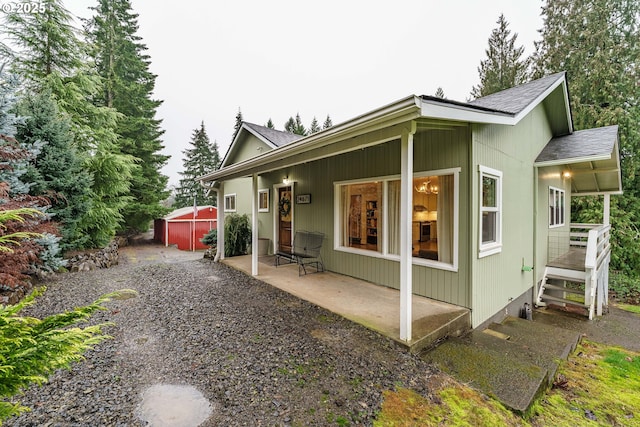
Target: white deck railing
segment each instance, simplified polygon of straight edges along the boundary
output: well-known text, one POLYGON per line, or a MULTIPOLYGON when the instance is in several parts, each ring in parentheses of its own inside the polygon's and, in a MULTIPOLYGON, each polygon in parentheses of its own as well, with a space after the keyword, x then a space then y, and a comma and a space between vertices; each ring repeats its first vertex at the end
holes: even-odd
POLYGON ((601 316, 603 307, 608 305, 608 285, 611 248, 610 243, 610 225, 594 224, 584 224, 572 223, 567 237, 567 231, 549 234, 549 261, 562 259, 569 263, 580 267, 584 266, 585 278, 585 285, 584 304, 589 306, 589 316, 592 320, 595 311, 601 316), (584 261, 582 261, 582 254, 584 254, 584 261))

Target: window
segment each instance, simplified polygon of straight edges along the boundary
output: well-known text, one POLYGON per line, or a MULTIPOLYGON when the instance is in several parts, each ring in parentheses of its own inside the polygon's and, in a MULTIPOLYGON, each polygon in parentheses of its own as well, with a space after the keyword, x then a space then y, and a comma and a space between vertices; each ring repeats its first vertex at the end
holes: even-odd
POLYGON ((502 172, 492 169, 486 167, 480 166, 480 219, 479 223, 480 235, 479 256, 482 257, 497 253, 501 251, 502 195, 502 172))
POLYGON ((261 212, 269 212, 269 190, 267 189, 262 189, 264 190, 259 190, 258 195, 258 211, 261 212))
MULTIPOLYGON (((401 180, 397 177, 389 177, 368 181, 336 184, 336 249, 398 260, 400 255, 401 201, 401 180)), ((444 171, 423 172, 415 174, 412 185, 413 195, 411 234, 413 263, 457 271, 458 215, 459 169, 449 169, 444 171)))
POLYGON ((235 212, 236 210, 236 194, 227 194, 229 195, 225 195, 224 202, 224 211, 227 212, 235 212))
POLYGON ((557 227, 565 225, 565 191, 554 187, 549 187, 549 227, 557 227))

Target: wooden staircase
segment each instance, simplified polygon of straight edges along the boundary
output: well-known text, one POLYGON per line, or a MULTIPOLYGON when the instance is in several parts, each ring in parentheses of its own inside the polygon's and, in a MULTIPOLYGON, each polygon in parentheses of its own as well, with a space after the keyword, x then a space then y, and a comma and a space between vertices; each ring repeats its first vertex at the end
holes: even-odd
POLYGON ((540 282, 535 303, 536 306, 545 306, 549 304, 578 307, 586 310, 591 321, 597 313, 598 317, 603 314, 603 307, 608 306, 608 273, 611 249, 609 240, 610 230, 610 225, 571 224, 570 245, 568 251, 547 264, 540 282), (576 283, 584 285, 579 288, 567 286, 568 283, 576 283), (574 295, 581 295, 578 299, 574 295))
POLYGON ((543 278, 540 285, 536 302, 536 306, 545 306, 548 304, 554 304, 566 307, 567 305, 581 308, 587 310, 589 314, 589 318, 593 320, 595 295, 595 288, 587 288, 586 284, 587 280, 587 275, 585 271, 571 270, 558 267, 546 267, 543 278), (583 284, 580 288, 567 286, 568 283, 574 283, 583 284))

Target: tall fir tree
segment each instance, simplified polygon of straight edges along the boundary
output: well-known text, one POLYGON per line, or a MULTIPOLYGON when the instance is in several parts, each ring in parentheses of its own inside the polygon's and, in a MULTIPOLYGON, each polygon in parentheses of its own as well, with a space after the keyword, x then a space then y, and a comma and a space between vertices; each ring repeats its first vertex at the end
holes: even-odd
POLYGON ((271 129, 275 129, 275 127, 271 118, 269 118, 267 123, 266 126, 267 128, 271 129))
POLYGON ((317 120, 315 116, 314 116, 310 125, 309 130, 309 134, 313 134, 319 132, 321 129, 317 120))
POLYGON ((29 95, 20 103, 19 112, 26 118, 18 125, 16 137, 25 147, 37 149, 37 154, 28 168, 23 180, 30 182, 29 194, 36 196, 49 196, 52 204, 48 211, 61 226, 63 250, 81 248, 87 245, 88 237, 80 227, 80 221, 87 213, 91 206, 91 188, 92 180, 75 148, 70 122, 60 116, 55 102, 49 93, 44 92, 37 95, 29 95))
MULTIPOLYGON (((618 124, 619 131, 624 193, 611 199, 612 245, 612 269, 624 271, 638 280, 640 268, 640 246, 636 243, 640 238, 640 136, 638 124, 640 120, 640 88, 638 84, 640 73, 640 2, 624 0, 587 0, 580 2, 568 0, 548 0, 543 8, 544 27, 541 32, 542 38, 536 45, 534 57, 534 72, 537 77, 561 71, 567 71, 575 130, 618 124)), ((594 197, 579 197, 572 200, 572 220, 580 222, 598 222, 602 220, 602 199, 594 197)))
POLYGON ((497 21, 498 27, 492 31, 491 35, 488 41, 489 47, 485 51, 487 58, 483 60, 478 68, 480 80, 479 85, 473 87, 471 94, 472 98, 477 98, 519 85, 527 81, 529 74, 529 62, 528 58, 522 58, 524 51, 524 46, 516 47, 517 33, 511 36, 511 32, 508 28, 509 25, 502 13, 497 21))
POLYGON ((288 119, 284 126, 285 131, 291 133, 304 136, 308 134, 307 130, 302 123, 302 121, 299 113, 297 113, 294 120, 293 116, 288 119))
POLYGON ((194 130, 190 143, 190 148, 183 151, 184 156, 183 161, 183 171, 179 173, 182 177, 176 190, 174 206, 178 208, 182 207, 186 207, 194 204, 194 197, 198 205, 216 205, 216 197, 212 194, 207 195, 207 190, 200 185, 196 178, 214 170, 220 166, 221 161, 217 143, 215 141, 211 143, 205 129, 204 122, 202 122, 200 127, 194 130))
POLYGON ((118 114, 114 109, 94 105, 93 101, 102 90, 102 82, 87 60, 87 48, 71 25, 72 17, 59 0, 43 0, 40 4, 44 9, 43 13, 24 14, 16 10, 5 15, 2 30, 10 39, 16 50, 10 52, 13 69, 17 70, 29 90, 36 93, 51 92, 58 105, 61 115, 70 117, 75 146, 83 157, 86 170, 92 175, 91 202, 90 208, 79 221, 82 232, 87 235, 87 244, 93 246, 103 246, 113 237, 122 220, 123 201, 127 200, 131 171, 135 166, 131 157, 121 153, 115 144, 117 138, 116 131, 118 114), (104 197, 102 188, 110 188, 109 193, 117 192, 114 197, 104 197))
POLYGON ((133 177, 129 191, 130 201, 124 208, 124 231, 146 231, 152 220, 164 214, 167 210, 160 204, 168 195, 167 185, 168 177, 161 174, 161 169, 166 163, 169 157, 160 153, 163 148, 161 137, 164 131, 160 127, 161 121, 155 118, 157 109, 163 101, 152 99, 156 76, 149 71, 150 59, 146 52, 147 48, 137 34, 138 30, 137 14, 133 13, 130 0, 100 0, 94 9, 95 15, 87 27, 90 39, 94 48, 97 70, 104 82, 103 96, 98 103, 116 110, 121 114, 118 121, 118 145, 123 154, 131 156, 137 160, 138 168, 133 169, 133 177))
POLYGON ((438 87, 434 96, 440 98, 444 99, 445 97, 444 91, 443 91, 442 87, 438 87))
POLYGON ((327 129, 333 126, 332 120, 331 119, 329 115, 328 114, 323 124, 322 129, 327 129))
POLYGON ((238 113, 236 114, 234 126, 234 131, 232 136, 231 141, 235 140, 235 138, 237 135, 243 123, 243 116, 240 108, 238 108, 238 113))

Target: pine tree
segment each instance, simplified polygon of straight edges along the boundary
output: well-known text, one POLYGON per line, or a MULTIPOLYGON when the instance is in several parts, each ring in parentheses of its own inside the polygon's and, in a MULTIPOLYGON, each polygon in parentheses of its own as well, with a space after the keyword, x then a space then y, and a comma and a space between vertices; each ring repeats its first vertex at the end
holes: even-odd
POLYGON ((313 134, 319 132, 321 129, 317 120, 315 116, 314 116, 310 125, 309 132, 309 134, 313 134))
POLYGON ((57 102, 61 115, 66 115, 71 121, 71 130, 74 136, 74 144, 83 160, 86 169, 92 177, 91 198, 91 207, 79 221, 81 232, 87 235, 87 245, 103 246, 112 238, 123 219, 121 213, 127 200, 132 171, 136 166, 132 157, 122 154, 115 144, 118 137, 115 132, 118 115, 114 109, 92 104, 102 90, 102 80, 91 68, 91 64, 87 60, 86 44, 82 43, 70 23, 73 19, 59 0, 45 0, 41 3, 47 12, 30 14, 10 13, 6 15, 2 29, 9 37, 18 50, 10 52, 14 69, 18 70, 27 87, 34 93, 50 92, 57 102))
POLYGON ((149 71, 150 63, 149 56, 145 53, 147 49, 137 34, 138 29, 137 16, 133 11, 129 0, 99 0, 98 6, 94 8, 96 14, 88 26, 91 41, 95 47, 96 66, 99 74, 104 81, 104 94, 99 104, 113 108, 121 114, 118 124, 118 146, 121 152, 136 159, 138 168, 132 170, 133 176, 129 190, 130 201, 125 207, 123 214, 125 223, 123 227, 124 231, 146 231, 151 221, 165 213, 166 209, 161 206, 161 202, 168 196, 167 185, 168 178, 159 172, 169 157, 160 153, 163 148, 161 137, 164 131, 160 129, 161 121, 155 118, 157 108, 161 105, 162 101, 152 99, 156 76, 149 71))
POLYGON ((91 206, 91 177, 84 167, 82 159, 77 153, 73 143, 73 136, 70 130, 70 123, 59 115, 57 106, 49 93, 27 96, 20 105, 20 112, 26 119, 18 126, 16 137, 25 147, 38 147, 38 154, 30 165, 23 179, 31 184, 29 193, 36 196, 47 195, 51 197, 52 205, 48 212, 54 215, 54 219, 60 224, 63 241, 62 248, 66 250, 85 247, 88 237, 79 226, 79 222, 87 213, 91 206))
POLYGON ((236 115, 235 119, 234 130, 231 141, 234 141, 243 123, 243 117, 240 108, 238 108, 238 112, 236 115))
POLYGON ((179 173, 182 177, 176 190, 174 206, 179 208, 193 205, 195 196, 198 205, 216 205, 216 197, 212 194, 207 195, 207 190, 200 185, 196 178, 205 174, 218 168, 221 162, 217 144, 216 142, 211 143, 205 129, 204 122, 202 122, 200 128, 194 129, 190 144, 190 148, 183 150, 184 157, 183 162, 183 171, 179 173))
POLYGON ((434 96, 439 98, 443 98, 444 100, 445 96, 444 92, 442 88, 442 87, 438 87, 434 96))
POLYGON ((271 118, 269 118, 267 123, 266 126, 267 128, 271 129, 275 129, 275 127, 271 118))
POLYGON ((327 129, 333 126, 332 120, 331 119, 329 115, 328 114, 323 124, 322 130, 327 129))
POLYGON ((284 130, 287 132, 291 133, 295 133, 295 121, 293 117, 291 116, 284 125, 284 130))
MULTIPOLYGON (((640 2, 624 0, 588 0, 581 2, 566 0, 549 0, 543 8, 544 27, 541 32, 542 40, 537 43, 534 58, 535 77, 567 70, 574 126, 577 130, 616 124, 619 126, 620 147, 622 165, 623 195, 611 197, 612 243, 612 268, 637 277, 640 270, 640 247, 636 244, 640 236, 640 160, 637 155, 640 151, 640 135, 638 127, 640 120, 640 87, 637 83, 640 75, 640 2)), ((580 222, 601 221, 602 201, 594 197, 579 197, 572 200, 572 220, 580 222)))
POLYGON ((511 32, 508 28, 509 25, 502 13, 497 21, 498 27, 493 30, 488 41, 489 47, 485 52, 488 58, 482 61, 478 69, 480 80, 479 85, 473 87, 471 94, 472 98, 478 98, 484 96, 525 83, 528 79, 529 59, 521 59, 524 52, 524 46, 516 47, 517 33, 511 37, 511 32))

